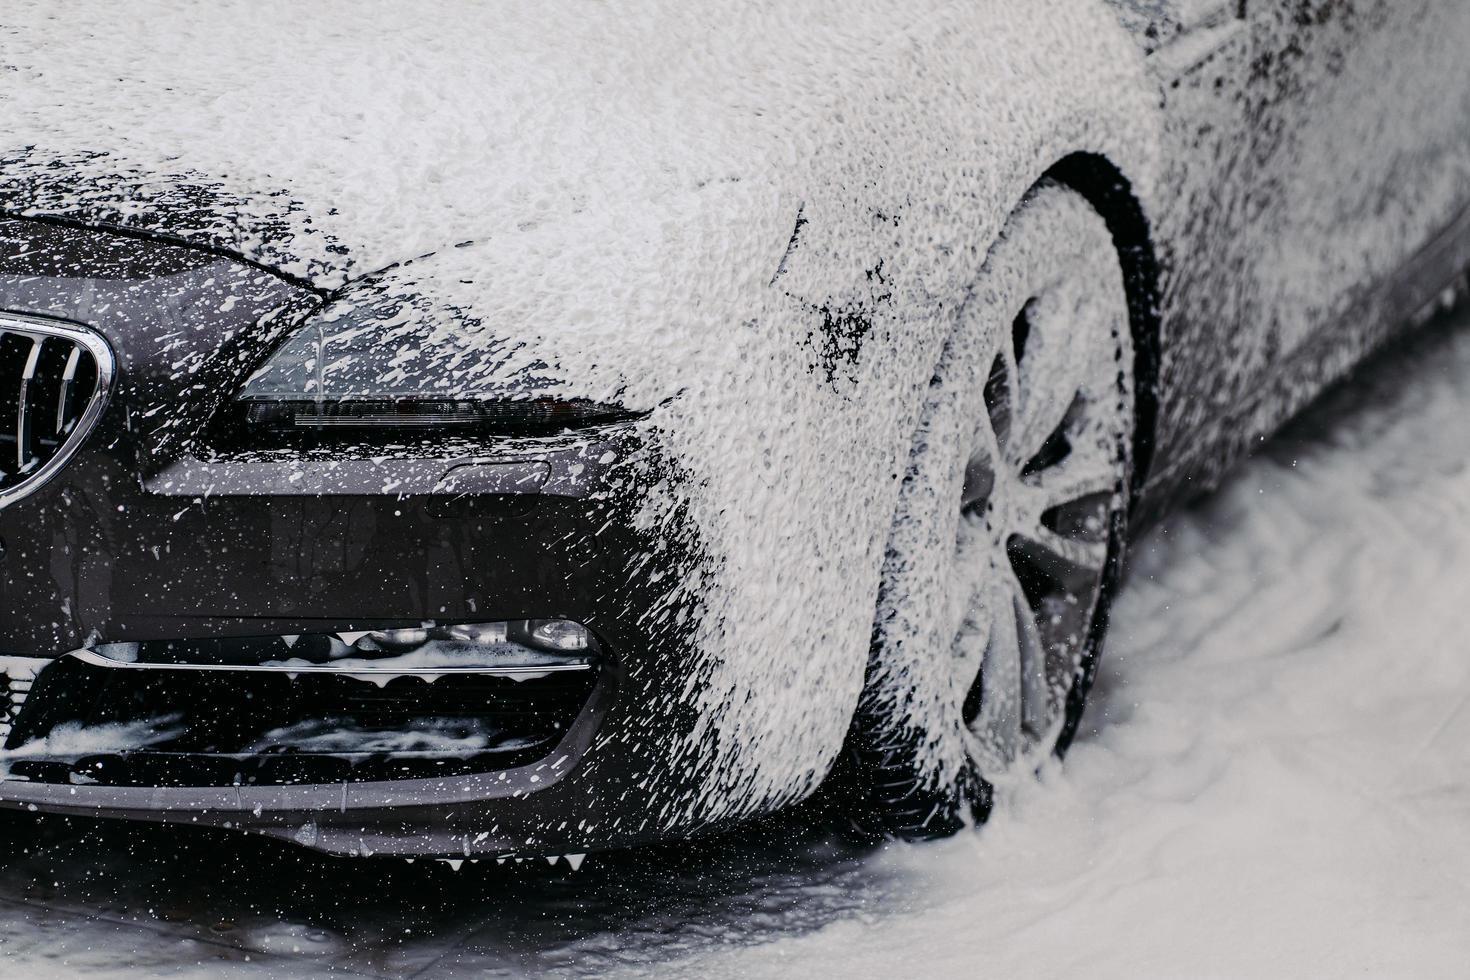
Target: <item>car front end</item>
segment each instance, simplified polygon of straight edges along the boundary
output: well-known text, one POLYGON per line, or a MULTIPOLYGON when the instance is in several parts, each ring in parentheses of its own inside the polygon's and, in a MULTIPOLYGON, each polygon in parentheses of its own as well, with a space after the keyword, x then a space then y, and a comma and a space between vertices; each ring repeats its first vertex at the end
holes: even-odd
POLYGON ((678 478, 656 450, 657 430, 646 412, 517 390, 478 400, 375 391, 354 399, 323 391, 319 348, 297 359, 291 345, 316 337, 327 300, 301 284, 232 258, 144 238, 43 222, 6 219, 0 226, 0 388, 8 402, 0 518, 0 668, 7 686, 0 803, 55 812, 177 821, 258 831, 335 852, 419 854, 570 853, 656 837, 671 821, 648 811, 649 784, 681 778, 673 753, 696 723, 686 709, 690 648, 672 590, 691 540, 676 511, 650 520, 648 488, 678 478))

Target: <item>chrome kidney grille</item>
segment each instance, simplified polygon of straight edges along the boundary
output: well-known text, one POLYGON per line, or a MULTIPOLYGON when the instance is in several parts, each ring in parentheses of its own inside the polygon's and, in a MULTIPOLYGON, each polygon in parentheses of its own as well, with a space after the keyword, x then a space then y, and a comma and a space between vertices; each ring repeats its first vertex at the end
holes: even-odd
POLYGON ((95 425, 102 412, 115 369, 111 350, 99 334, 80 326, 35 317, 0 313, 0 508, 31 494, 64 466, 95 425))

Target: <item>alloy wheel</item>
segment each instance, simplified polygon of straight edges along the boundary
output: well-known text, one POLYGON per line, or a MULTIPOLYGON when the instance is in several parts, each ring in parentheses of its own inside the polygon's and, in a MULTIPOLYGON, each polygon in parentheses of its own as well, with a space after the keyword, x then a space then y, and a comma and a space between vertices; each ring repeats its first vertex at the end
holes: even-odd
POLYGON ((953 645, 958 683, 967 687, 961 716, 973 739, 972 755, 982 775, 991 783, 1040 763, 1055 747, 1065 719, 1068 694, 1080 668, 1105 579, 1113 512, 1122 490, 1120 478, 1125 428, 1120 401, 1091 394, 1110 389, 1111 360, 1070 334, 1066 320, 1043 293, 1026 303, 993 356, 984 390, 984 411, 974 432, 959 503, 953 599, 964 607, 953 645))

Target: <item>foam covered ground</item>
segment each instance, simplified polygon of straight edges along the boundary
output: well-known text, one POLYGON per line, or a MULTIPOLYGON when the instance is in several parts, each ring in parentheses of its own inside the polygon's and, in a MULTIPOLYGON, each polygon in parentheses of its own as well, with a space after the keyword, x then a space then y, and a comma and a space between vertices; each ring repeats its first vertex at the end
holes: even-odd
POLYGON ((455 976, 574 975, 945 977, 1323 976, 1463 977, 1470 954, 1470 641, 1465 634, 1470 576, 1470 313, 1377 363, 1266 448, 1212 498, 1159 528, 1140 544, 1087 726, 1066 764, 1005 799, 984 831, 931 845, 855 851, 789 817, 759 825, 736 838, 602 858, 571 869, 335 861, 264 841, 175 830, 9 818, 0 884, 0 974, 8 976, 455 976))

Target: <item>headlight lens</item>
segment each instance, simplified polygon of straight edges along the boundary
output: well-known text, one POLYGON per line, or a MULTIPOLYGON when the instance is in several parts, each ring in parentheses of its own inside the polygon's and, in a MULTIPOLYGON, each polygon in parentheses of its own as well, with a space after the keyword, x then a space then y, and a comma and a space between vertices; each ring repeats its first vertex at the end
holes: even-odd
POLYGON ((243 399, 235 406, 236 428, 250 435, 281 438, 332 435, 369 437, 376 434, 435 431, 452 434, 487 435, 537 435, 631 419, 638 413, 585 400, 541 398, 513 398, 485 401, 419 398, 394 400, 345 398, 340 400, 276 399, 243 399))
POLYGON ((488 341, 475 351, 443 341, 425 342, 427 332, 417 312, 403 304, 386 302, 361 308, 335 303, 288 337, 253 375, 217 420, 217 434, 226 444, 253 445, 323 441, 381 441, 445 434, 469 436, 534 436, 634 419, 643 413, 582 398, 554 396, 557 382, 545 376, 545 363, 532 360, 511 371, 507 344, 488 341))

